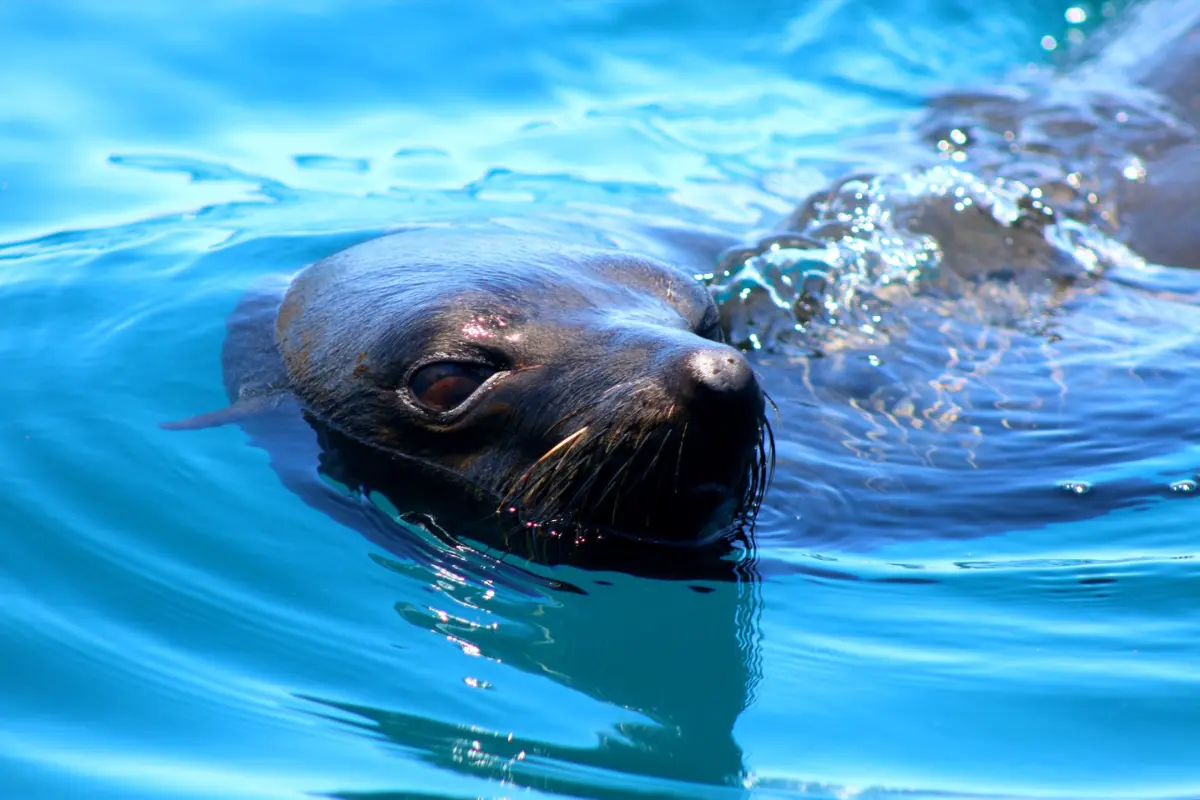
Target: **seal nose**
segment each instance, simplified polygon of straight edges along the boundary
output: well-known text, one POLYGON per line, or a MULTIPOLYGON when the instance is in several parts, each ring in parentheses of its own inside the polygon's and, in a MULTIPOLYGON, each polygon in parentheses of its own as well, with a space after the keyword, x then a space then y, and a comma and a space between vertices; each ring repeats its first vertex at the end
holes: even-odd
POLYGON ((674 379, 670 381, 675 398, 693 415, 719 414, 729 425, 741 420, 757 420, 763 401, 761 390, 748 360, 739 351, 727 346, 719 345, 699 348, 688 353, 674 363, 674 379))
POLYGON ((730 348, 709 348, 692 353, 686 360, 685 369, 693 382, 701 389, 716 393, 733 395, 745 391, 754 381, 753 371, 745 358, 737 351, 730 348))

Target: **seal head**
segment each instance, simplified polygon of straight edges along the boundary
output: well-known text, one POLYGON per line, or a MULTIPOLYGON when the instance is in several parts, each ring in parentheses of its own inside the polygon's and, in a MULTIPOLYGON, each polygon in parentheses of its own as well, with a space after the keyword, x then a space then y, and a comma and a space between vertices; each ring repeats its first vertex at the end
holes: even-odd
POLYGON ((305 269, 290 285, 277 315, 276 340, 292 388, 314 417, 345 435, 386 453, 457 475, 495 498, 498 511, 516 512, 525 524, 557 533, 620 534, 675 543, 706 541, 755 514, 768 480, 772 455, 762 390, 745 356, 723 342, 718 311, 708 291, 688 273, 650 258, 514 234, 426 231, 382 237, 338 253, 305 269))

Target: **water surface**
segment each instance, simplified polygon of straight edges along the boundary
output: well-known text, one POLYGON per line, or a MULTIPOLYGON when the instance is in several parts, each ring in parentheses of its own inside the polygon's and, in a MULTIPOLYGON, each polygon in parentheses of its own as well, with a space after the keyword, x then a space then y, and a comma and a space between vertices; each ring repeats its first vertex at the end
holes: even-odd
POLYGON ((53 2, 0 7, 0 305, 0 360, 6 373, 0 471, 0 786, 8 797, 808 796, 1199 797, 1195 506, 1184 496, 1200 459, 1190 415, 1200 348, 1195 279, 1173 273, 1174 293, 1148 290, 1144 274, 1100 283, 1076 295, 1054 319, 1054 335, 967 322, 934 337, 929 306, 906 316, 916 334, 875 353, 929 427, 891 424, 904 397, 877 394, 881 373, 868 369, 806 384, 807 368, 785 355, 762 353, 760 367, 780 406, 778 475, 757 532, 760 579, 706 586, 559 569, 553 577, 587 587, 587 594, 556 592, 489 558, 418 538, 406 559, 302 503, 236 426, 178 435, 157 424, 224 405, 219 359, 225 319, 246 287, 400 224, 492 219, 531 228, 627 230, 634 223, 696 223, 738 235, 773 223, 810 192, 849 171, 893 168, 912 144, 892 133, 927 94, 950 85, 999 82, 1015 65, 1053 61, 1042 40, 1092 28, 1066 23, 1067 4, 1028 1, 986 8, 968 2, 684 3, 613 0, 537 6, 466 2, 246 4, 218 1, 198 5, 53 2), (955 380, 971 380, 971 404, 946 417, 955 380), (1084 482, 1093 489, 1076 497, 1059 483, 1084 482), (1105 503, 1132 485, 1136 502, 1105 503))

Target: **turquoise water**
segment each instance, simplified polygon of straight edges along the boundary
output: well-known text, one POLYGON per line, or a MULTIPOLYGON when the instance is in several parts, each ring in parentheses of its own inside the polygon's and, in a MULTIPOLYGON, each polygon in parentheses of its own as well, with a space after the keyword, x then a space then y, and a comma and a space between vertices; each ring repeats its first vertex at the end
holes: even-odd
MULTIPOLYGON (((157 425, 224 404, 219 358, 225 319, 246 287, 399 224, 492 219, 528 227, 683 222, 740 234, 769 224, 843 172, 893 166, 904 148, 888 133, 932 91, 967 82, 995 83, 1017 64, 1051 61, 1042 37, 1067 38, 1066 2, 804 2, 346 3, 10 3, 0 7, 0 359, 5 375, 0 446, 0 791, 9 798, 540 797, 1200 797, 1200 614, 1196 611, 1195 510, 1186 490, 1200 459, 1191 414, 1200 348, 1196 279, 1174 274, 1175 294, 1146 290, 1144 276, 1106 283, 1073 299, 1051 344, 957 336, 961 361, 999 359, 979 398, 1006 413, 897 438, 882 419, 831 394, 811 396, 795 362, 764 355, 759 366, 778 405, 779 470, 758 527, 758 579, 702 586, 561 568, 546 573, 588 589, 562 593, 486 556, 422 540, 398 553, 305 505, 236 426, 180 435, 157 425), (1076 498, 1055 485, 1087 480, 1095 489, 1076 498), (975 427, 1004 423, 1013 435, 980 438, 975 427), (1104 502, 1130 490, 1139 502, 1104 502)), ((942 361, 947 342, 920 340, 884 355, 896 380, 933 408, 956 376, 942 361)))

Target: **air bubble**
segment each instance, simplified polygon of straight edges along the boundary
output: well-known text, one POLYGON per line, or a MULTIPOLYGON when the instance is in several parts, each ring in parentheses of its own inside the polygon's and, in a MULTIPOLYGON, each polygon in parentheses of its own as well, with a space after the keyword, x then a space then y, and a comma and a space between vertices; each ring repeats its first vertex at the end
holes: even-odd
POLYGON ((1079 481, 1065 481, 1058 484, 1060 489, 1072 494, 1081 496, 1090 493, 1093 487, 1089 482, 1079 481))
POLYGON ((1200 487, 1196 480, 1186 479, 1170 484, 1170 490, 1176 494, 1190 494, 1195 493, 1200 487))

